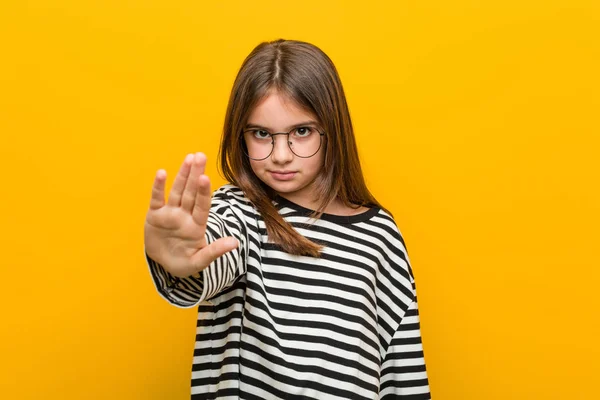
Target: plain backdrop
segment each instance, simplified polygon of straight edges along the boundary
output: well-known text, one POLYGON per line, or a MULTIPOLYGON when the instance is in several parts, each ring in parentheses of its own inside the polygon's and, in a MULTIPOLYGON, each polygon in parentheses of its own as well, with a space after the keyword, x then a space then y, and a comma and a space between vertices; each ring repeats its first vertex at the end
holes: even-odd
POLYGON ((0 394, 4 399, 188 399, 197 311, 172 308, 155 292, 143 255, 143 224, 155 171, 165 168, 169 186, 187 152, 205 151, 214 190, 223 183, 216 170, 216 158, 228 95, 243 58, 261 41, 282 38, 310 41, 323 49, 337 65, 348 97, 366 178, 376 197, 393 212, 406 241, 417 282, 425 353, 433 399, 600 399, 597 377, 600 357, 599 297, 600 149, 600 3, 590 0, 506 1, 267 1, 34 0, 1 2, 0 10, 0 166, 2 173, 0 204, 0 394))

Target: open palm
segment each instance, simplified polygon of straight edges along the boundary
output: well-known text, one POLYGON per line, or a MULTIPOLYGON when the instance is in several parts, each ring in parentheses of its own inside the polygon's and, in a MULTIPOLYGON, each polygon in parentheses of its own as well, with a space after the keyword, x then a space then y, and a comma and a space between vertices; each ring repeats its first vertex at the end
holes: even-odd
POLYGON ((174 276, 183 277, 192 275, 204 269, 217 258, 238 246, 238 241, 231 237, 221 238, 210 244, 206 242, 205 231, 211 204, 211 195, 210 180, 204 173, 207 158, 201 153, 187 155, 176 177, 167 201, 165 204, 165 193, 166 171, 160 169, 156 174, 152 190, 150 205, 146 218, 144 230, 145 248, 148 256, 160 264, 174 276))

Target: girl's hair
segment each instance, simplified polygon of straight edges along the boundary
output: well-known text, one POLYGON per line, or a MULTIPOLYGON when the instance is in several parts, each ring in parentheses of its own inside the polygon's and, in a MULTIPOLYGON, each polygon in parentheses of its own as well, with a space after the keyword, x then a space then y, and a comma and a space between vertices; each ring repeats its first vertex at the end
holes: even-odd
POLYGON ((272 202, 278 194, 256 177, 244 152, 242 132, 254 107, 273 90, 291 99, 300 107, 315 115, 324 132, 325 158, 323 167, 316 179, 315 186, 320 205, 314 217, 318 218, 329 203, 337 197, 344 205, 354 208, 362 206, 383 208, 368 190, 363 177, 349 111, 341 82, 335 66, 327 55, 317 47, 305 42, 279 39, 275 41, 260 43, 245 59, 235 80, 227 108, 220 150, 220 170, 223 177, 240 188, 263 216, 270 240, 290 254, 320 256, 321 246, 305 238, 283 219, 272 202))

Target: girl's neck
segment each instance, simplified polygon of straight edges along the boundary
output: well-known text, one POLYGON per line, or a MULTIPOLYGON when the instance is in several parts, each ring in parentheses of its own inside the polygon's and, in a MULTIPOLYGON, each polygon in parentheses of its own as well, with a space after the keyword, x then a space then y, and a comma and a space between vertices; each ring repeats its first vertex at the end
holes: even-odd
MULTIPOLYGON (((369 208, 360 206, 361 207, 351 207, 347 206, 341 201, 337 198, 335 198, 327 205, 323 211, 324 213, 339 216, 350 216, 360 214, 370 209, 369 208)), ((320 205, 318 201, 311 201, 310 199, 302 198, 300 199, 293 196, 280 195, 278 195, 293 203, 310 210, 317 210, 320 205)))

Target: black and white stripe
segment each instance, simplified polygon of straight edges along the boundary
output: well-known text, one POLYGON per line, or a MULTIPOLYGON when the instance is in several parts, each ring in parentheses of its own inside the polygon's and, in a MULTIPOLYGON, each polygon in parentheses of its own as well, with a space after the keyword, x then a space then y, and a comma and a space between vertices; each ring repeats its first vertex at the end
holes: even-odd
POLYGON ((294 398, 337 399, 430 399, 430 394, 421 338, 415 283, 404 241, 393 219, 382 210, 374 208, 363 214, 347 217, 325 214, 318 220, 309 219, 310 211, 283 199, 277 202, 280 214, 302 235, 325 246, 321 258, 289 255, 268 240, 264 221, 240 189, 227 184, 214 193, 206 234, 209 242, 225 236, 234 236, 240 240, 239 248, 218 259, 199 274, 186 278, 174 278, 160 265, 146 256, 156 288, 166 300, 179 307, 198 307, 197 333, 192 370, 192 399, 287 399, 294 398))

